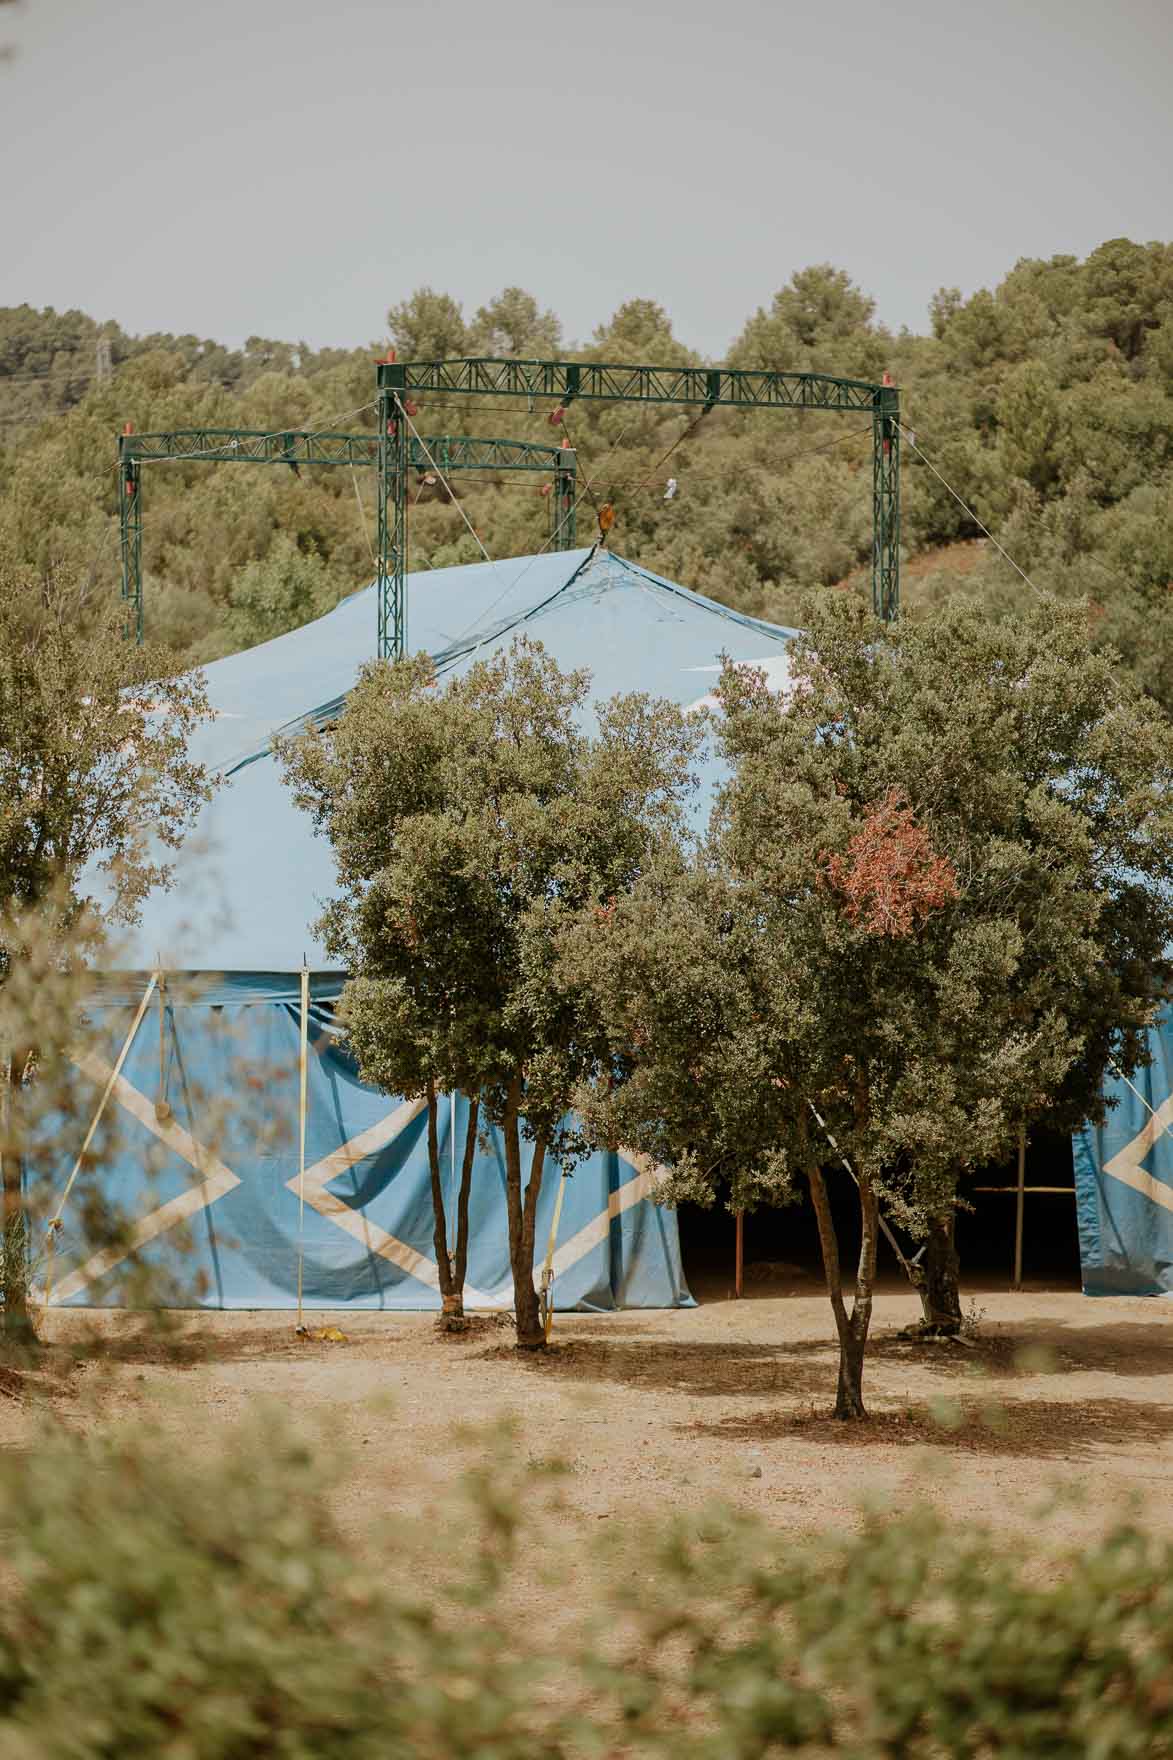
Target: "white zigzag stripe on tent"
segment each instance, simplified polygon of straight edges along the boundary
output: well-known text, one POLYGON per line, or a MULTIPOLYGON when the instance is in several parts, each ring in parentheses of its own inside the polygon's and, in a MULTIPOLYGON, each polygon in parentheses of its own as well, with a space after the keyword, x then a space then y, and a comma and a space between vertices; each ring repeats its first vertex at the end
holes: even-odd
MULTIPOLYGON (((204 1210, 242 1183, 240 1177, 173 1120, 159 1122, 153 1103, 121 1075, 115 1081, 111 1093, 128 1112, 204 1177, 201 1182, 137 1221, 125 1246, 102 1250, 64 1277, 52 1290, 52 1305, 63 1304, 124 1260, 130 1253, 204 1210)), ((431 1287, 439 1286, 435 1264, 326 1193, 315 1199, 311 1179, 330 1179, 393 1140, 422 1107, 423 1101, 403 1105, 306 1172, 306 1199, 324 1215, 358 1237, 374 1251, 396 1263, 431 1287)), ((77 1056, 74 1064, 100 1086, 106 1085, 113 1067, 93 1052, 77 1056)), ((299 1176, 286 1183, 296 1190, 299 1176)))
MULTIPOLYGON (((52 1306, 66 1301, 128 1257, 130 1253, 202 1211, 242 1183, 238 1175, 174 1121, 159 1122, 152 1102, 122 1076, 116 1077, 111 1093, 126 1110, 203 1176, 201 1182, 136 1222, 127 1244, 99 1251, 63 1278, 52 1290, 52 1306)), ((112 1066, 94 1053, 85 1053, 74 1058, 75 1065, 102 1088, 112 1075, 112 1066)))
MULTIPOLYGON (((368 1249, 395 1264, 432 1289, 439 1291, 439 1275, 435 1261, 373 1223, 367 1216, 328 1190, 329 1182, 390 1143, 423 1109, 427 1102, 422 1098, 403 1102, 392 1114, 365 1130, 304 1171, 304 1200, 323 1216, 353 1236, 368 1249)), ((489 1307, 501 1305, 500 1301, 466 1285, 465 1298, 468 1306, 489 1307)), ((296 1174, 285 1183, 292 1192, 300 1191, 302 1175, 296 1174)))
POLYGON ((1173 1093, 1150 1116, 1136 1137, 1103 1165, 1103 1172, 1173 1212, 1173 1189, 1146 1172, 1140 1165, 1173 1120, 1173 1093))
MULTIPOLYGON (((361 1160, 383 1148, 422 1111, 426 1103, 422 1098, 402 1103, 394 1113, 341 1146, 305 1172, 305 1199, 313 1208, 367 1246, 434 1289, 440 1289, 435 1261, 390 1235, 327 1189, 329 1182, 361 1160)), ((612 1220, 651 1194, 665 1173, 646 1157, 624 1150, 620 1151, 636 1170, 636 1176, 610 1194, 606 1207, 557 1251, 552 1264, 555 1278, 564 1273, 607 1238, 612 1220)), ((465 1306, 471 1309, 499 1309, 512 1307, 512 1289, 507 1283, 490 1294, 465 1285, 465 1306)), ((286 1182, 290 1190, 297 1191, 301 1178, 298 1174, 286 1182)))
POLYGON ((621 1148, 619 1152, 635 1169, 636 1177, 626 1182, 610 1194, 606 1207, 555 1252, 552 1267, 555 1278, 563 1273, 595 1247, 606 1240, 611 1223, 625 1211, 651 1195, 667 1171, 640 1154, 621 1148))
MULTIPOLYGON (((122 1075, 113 1082, 112 1097, 158 1139, 202 1175, 200 1182, 137 1221, 126 1244, 99 1251, 60 1280, 52 1291, 52 1306, 63 1304, 118 1265, 134 1251, 203 1211, 243 1182, 239 1176, 174 1120, 159 1121, 151 1101, 122 1075)), ((438 1293, 439 1277, 435 1261, 397 1238, 327 1189, 339 1175, 393 1142, 427 1104, 422 1098, 401 1103, 396 1109, 304 1171, 304 1200, 318 1213, 373 1251, 438 1293)), ((606 1240, 612 1221, 653 1193, 665 1173, 647 1157, 621 1149, 636 1174, 610 1194, 606 1207, 555 1252, 552 1268, 555 1280, 606 1240)), ((512 1290, 506 1285, 490 1294, 466 1285, 464 1298, 469 1308, 498 1309, 512 1306, 512 1290)), ((113 1066, 93 1052, 77 1055, 75 1065, 101 1088, 110 1079, 113 1066)), ((303 1188, 300 1172, 284 1183, 295 1195, 303 1188)))

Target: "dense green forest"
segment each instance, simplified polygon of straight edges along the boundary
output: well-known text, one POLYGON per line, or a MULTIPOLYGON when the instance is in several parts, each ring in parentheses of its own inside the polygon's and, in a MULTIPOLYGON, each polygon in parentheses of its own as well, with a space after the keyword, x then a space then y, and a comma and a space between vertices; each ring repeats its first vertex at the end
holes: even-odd
MULTIPOLYGON (((1117 239, 1088 256, 1020 261, 997 287, 966 298, 946 287, 931 301, 929 334, 889 333, 849 274, 824 264, 800 271, 747 321, 725 357, 732 366, 819 370, 872 379, 890 371, 921 454, 907 447, 903 479, 904 609, 921 616, 948 595, 977 596, 995 616, 1012 615, 1032 588, 995 550, 946 484, 976 513, 1038 588, 1089 600, 1099 640, 1114 645, 1150 693, 1173 708, 1173 245, 1117 239)), ((128 336, 115 323, 25 306, 0 310, 0 555, 31 583, 55 564, 82 570, 94 593, 118 593, 116 436, 128 420, 139 430, 215 425, 265 429, 372 426, 373 361, 384 341, 346 352, 253 337, 238 351, 189 335, 128 336)), ((871 533, 871 431, 867 420, 793 413, 694 412, 637 406, 578 406, 566 425, 597 496, 617 509, 610 544, 621 553, 728 604, 780 621, 793 620, 805 589, 866 583, 871 533)), ((370 580, 374 517, 372 473, 182 462, 144 469, 144 560, 149 630, 190 660, 206 660, 303 622, 370 580)), ((424 288, 386 314, 387 332, 403 358, 482 353, 662 363, 700 360, 674 338, 669 313, 652 300, 630 299, 581 346, 564 339, 558 317, 515 288, 467 318, 456 298, 424 288)), ((529 553, 545 542, 548 510, 536 478, 460 479, 456 492, 491 556, 529 553)), ((558 438, 544 407, 421 399, 421 432, 493 434, 548 443, 558 438)), ((412 483, 410 549, 413 569, 475 559, 479 553, 442 484, 412 483)), ((595 522, 586 501, 579 526, 589 541, 595 522)))

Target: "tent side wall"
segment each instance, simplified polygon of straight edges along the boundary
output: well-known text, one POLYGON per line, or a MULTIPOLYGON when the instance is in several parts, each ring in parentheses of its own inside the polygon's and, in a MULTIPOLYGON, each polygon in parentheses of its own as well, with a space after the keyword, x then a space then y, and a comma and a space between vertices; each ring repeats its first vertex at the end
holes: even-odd
POLYGON ((1152 1061, 1128 1082, 1113 1080, 1104 1090, 1114 1104, 1103 1127, 1086 1126, 1074 1139, 1074 1163, 1083 1288, 1087 1295, 1173 1295, 1173 1089, 1173 1022, 1167 1014, 1148 1035, 1152 1061))
MULTIPOLYGON (((299 1281, 307 1308, 438 1309, 424 1103, 392 1099, 363 1085, 322 1004, 339 988, 334 974, 315 981, 308 1022, 306 1172, 299 1175, 300 1011, 297 974, 171 980, 162 1004, 153 997, 110 1098, 118 1133, 112 1161, 98 1173, 102 1195, 124 1228, 123 1248, 98 1255, 80 1227, 82 1193, 66 1207, 55 1251, 53 1304, 120 1305, 132 1302, 145 1269, 153 1298, 175 1308, 290 1309, 297 1305, 299 1281)), ((555 1307, 587 1310, 688 1305, 674 1214, 649 1201, 654 1176, 616 1154, 598 1153, 566 1180, 555 1248, 555 1307)), ((474 1171, 466 1306, 512 1306, 501 1139, 483 1132, 474 1171)), ((129 1031, 145 981, 91 1007, 82 1062, 97 1099, 129 1031)), ((448 1209, 453 1212, 468 1115, 467 1101, 445 1097, 440 1110, 440 1150, 448 1209)), ((538 1212, 539 1261, 545 1257, 562 1172, 547 1166, 538 1212)), ((58 1168, 52 1186, 59 1193, 70 1170, 58 1168)))

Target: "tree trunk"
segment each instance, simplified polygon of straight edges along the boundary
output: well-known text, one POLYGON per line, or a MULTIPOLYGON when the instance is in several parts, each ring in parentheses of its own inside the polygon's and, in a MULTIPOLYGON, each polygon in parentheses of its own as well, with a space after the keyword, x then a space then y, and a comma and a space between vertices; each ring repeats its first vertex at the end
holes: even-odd
POLYGON ((7 1341, 23 1345, 32 1343, 35 1335, 28 1307, 28 1220, 24 1205, 22 1157, 19 1153, 23 1080, 29 1054, 22 1050, 12 1053, 4 1095, 4 1127, 0 1144, 0 1187, 2 1191, 1 1220, 4 1278, 3 1330, 7 1341))
POLYGON ((523 1349, 544 1349, 546 1342, 541 1316, 539 1295, 534 1286, 533 1271, 536 1242, 536 1212, 543 1178, 547 1139, 539 1134, 534 1143, 528 1184, 526 1189, 523 1213, 522 1242, 525 1269, 524 1304, 519 1300, 517 1309, 518 1343, 523 1349))
POLYGON ((841 1420, 854 1420, 868 1417, 863 1401, 862 1385, 866 1338, 857 1336, 854 1327, 849 1325, 846 1336, 841 1337, 839 1370, 834 1417, 841 1420))
POLYGON ((469 1216, 471 1184, 475 1160, 479 1111, 479 1097, 470 1099, 457 1208, 457 1234, 454 1277, 462 1296, 467 1272, 469 1237, 469 1216))
POLYGON ((444 1201, 438 1142, 438 1098, 434 1081, 429 1078, 426 1089, 428 1116, 427 1139, 434 1228, 433 1237, 442 1305, 442 1323, 457 1326, 463 1322, 463 1286, 455 1280, 453 1263, 448 1250, 447 1220, 444 1201))
POLYGON ((828 1292, 836 1323, 840 1349, 838 1383, 834 1417, 845 1420, 866 1418, 862 1387, 863 1369, 872 1308, 878 1234, 878 1205, 866 1170, 857 1172, 861 1218, 861 1243, 852 1308, 849 1315, 843 1295, 842 1276, 832 1213, 821 1169, 816 1164, 807 1171, 817 1221, 828 1292))
POLYGON ((521 1157, 519 1129, 521 1100, 521 1078, 519 1073, 510 1084, 503 1124, 506 1167, 506 1189, 511 1267, 513 1280, 517 1343, 519 1348, 533 1350, 544 1349, 545 1341, 538 1298, 533 1281, 534 1240, 537 1198, 540 1190, 546 1142, 540 1136, 535 1143, 529 1182, 523 1198, 521 1182, 521 1157))
POLYGON ((930 1217, 925 1252, 922 1262, 923 1280, 920 1289, 925 1329, 954 1336, 960 1332, 963 1320, 959 1286, 960 1265, 955 1243, 955 1211, 951 1209, 947 1214, 930 1217))

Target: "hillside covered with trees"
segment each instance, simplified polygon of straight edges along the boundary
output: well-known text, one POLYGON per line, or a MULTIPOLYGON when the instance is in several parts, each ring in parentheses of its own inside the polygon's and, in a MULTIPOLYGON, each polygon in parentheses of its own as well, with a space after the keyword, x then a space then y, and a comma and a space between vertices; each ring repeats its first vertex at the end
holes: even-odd
MULTIPOLYGON (((1032 588, 984 537, 968 506, 1040 589, 1089 600, 1098 641, 1115 646, 1149 693, 1173 707, 1173 245, 1115 239, 1086 259, 1021 260, 995 289, 934 296, 928 335, 892 334, 877 322, 872 300, 843 271, 824 264, 802 270, 748 318, 725 357, 731 366, 818 370, 871 379, 888 370, 901 389, 905 422, 915 435, 903 472, 904 606, 915 617, 955 594, 980 600, 994 616, 1014 615, 1032 588)), ((866 420, 786 413, 694 412, 634 405, 572 407, 564 430, 549 427, 546 407, 424 398, 416 421, 423 434, 493 434, 548 443, 568 431, 598 497, 616 506, 612 548, 725 603, 781 622, 795 619, 804 590, 866 583, 871 533, 871 429, 866 420)), ((372 361, 383 341, 346 352, 254 337, 239 351, 189 335, 127 336, 116 323, 25 306, 0 310, 0 550, 31 587, 57 563, 82 569, 95 597, 118 592, 116 437, 128 420, 138 431, 203 426, 358 429, 372 426, 372 361)), ((372 473, 181 463, 144 468, 144 550, 148 630, 190 662, 261 641, 320 613, 371 579, 375 505, 372 473)), ((669 314, 652 300, 630 299, 581 346, 564 339, 558 317, 512 288, 469 316, 453 296, 423 288, 387 313, 387 332, 403 359, 474 353, 660 363, 700 360, 675 339, 669 314)), ((529 553, 545 541, 548 516, 539 478, 459 479, 462 505, 492 557, 529 553)), ((441 566, 480 554, 441 485, 421 479, 411 488, 411 567, 441 566)), ((580 531, 590 540, 595 523, 589 499, 580 508, 580 531)))

